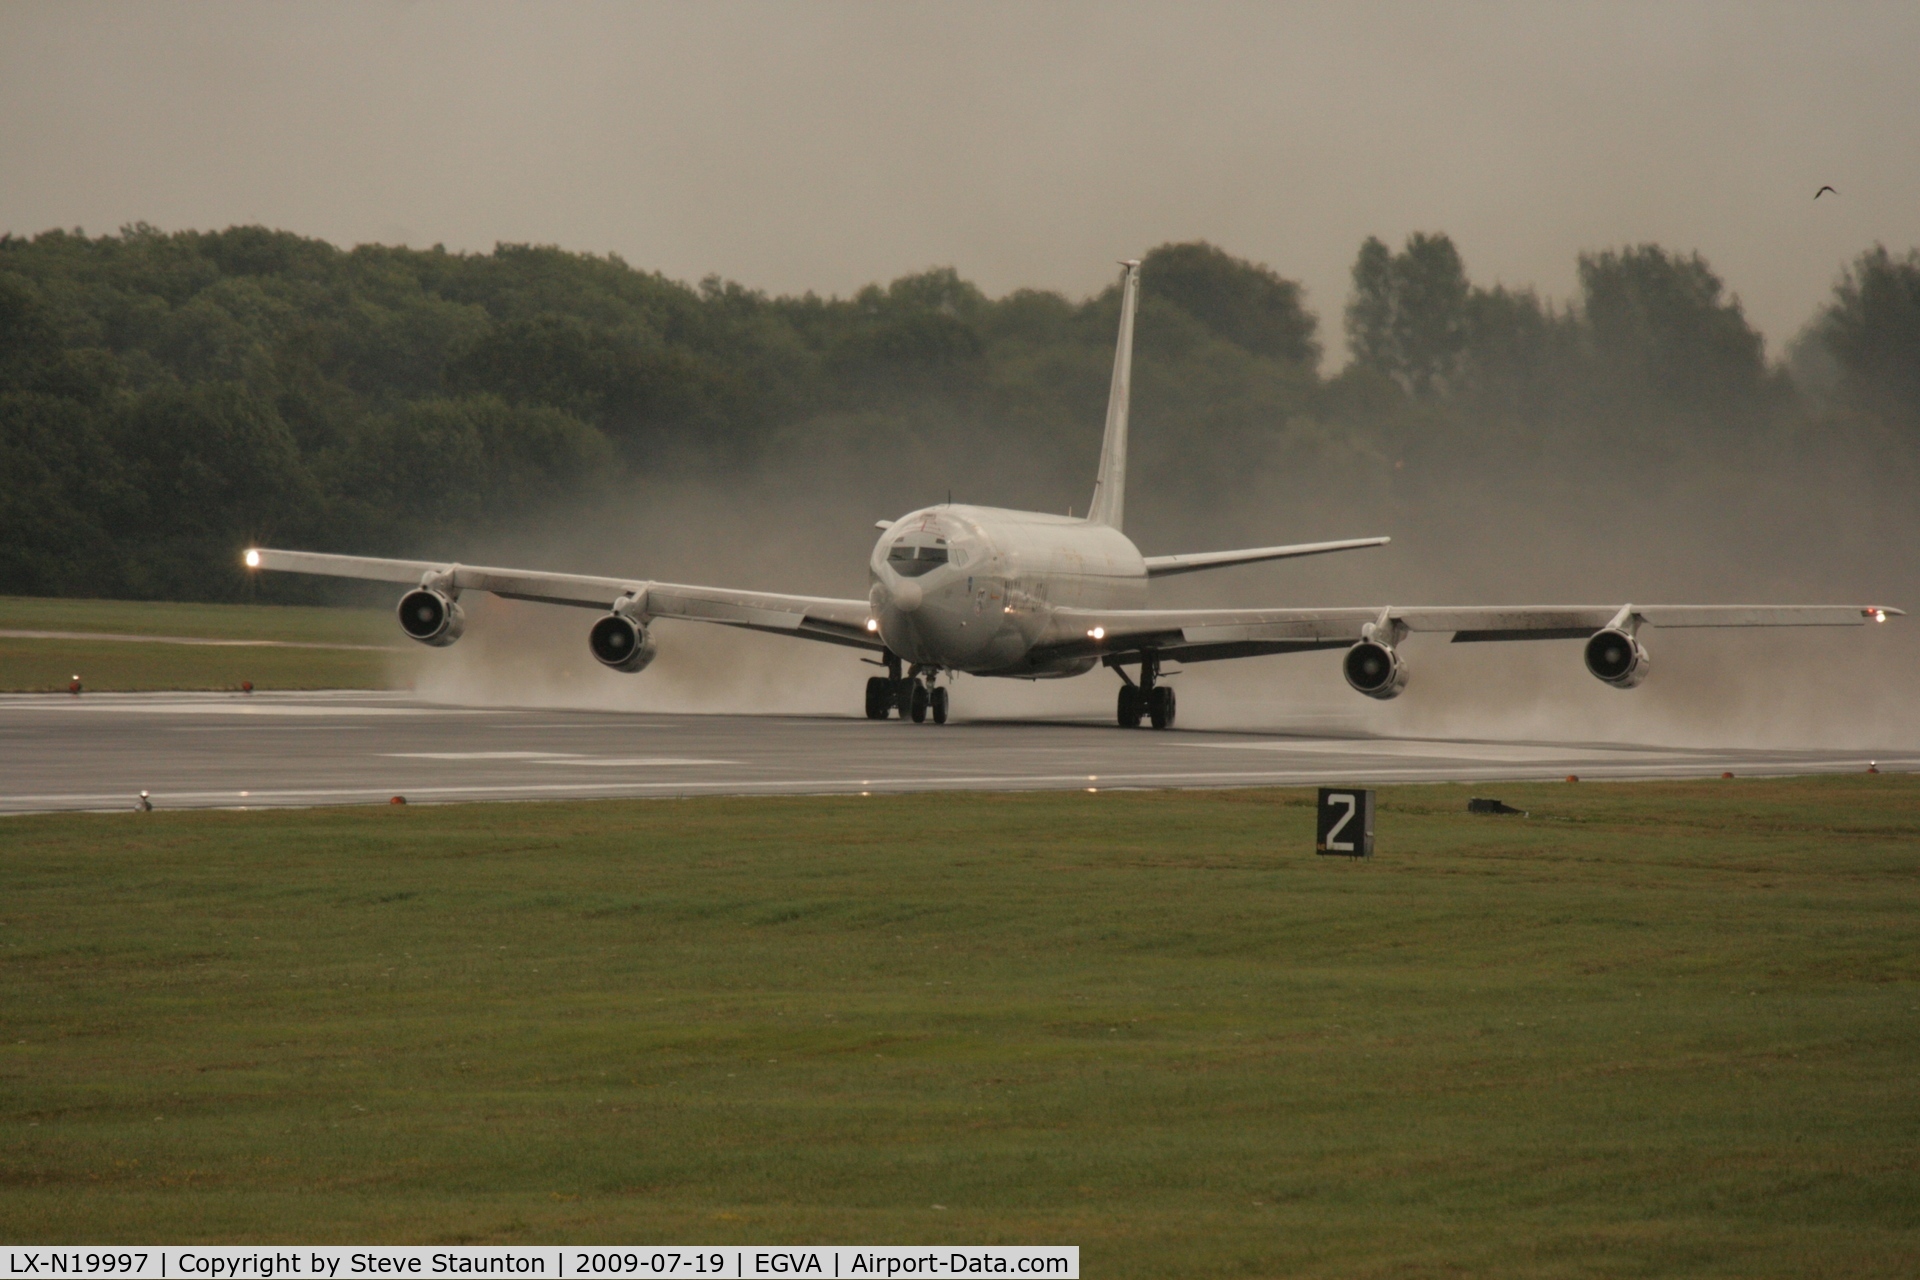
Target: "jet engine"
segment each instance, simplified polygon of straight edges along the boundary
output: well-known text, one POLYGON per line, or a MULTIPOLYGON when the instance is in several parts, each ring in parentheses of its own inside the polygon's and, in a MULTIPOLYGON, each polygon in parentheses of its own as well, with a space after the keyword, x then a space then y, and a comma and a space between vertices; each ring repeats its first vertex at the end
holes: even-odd
POLYGON ((1590 673, 1605 683, 1623 689, 1635 687, 1646 678, 1650 665, 1649 655, 1634 635, 1616 628, 1608 628, 1597 632, 1588 640, 1584 652, 1585 663, 1590 673))
POLYGON ((405 633, 414 640, 435 647, 444 647, 452 644, 462 636, 464 628, 464 612, 456 601, 439 590, 423 587, 405 593, 398 605, 398 618, 405 633))
POLYGON ((1399 695, 1407 683, 1408 669, 1391 646, 1369 639, 1353 645, 1343 661, 1343 674, 1351 687, 1364 695, 1381 700, 1391 699, 1399 695))
POLYGON ((588 643, 593 656, 604 665, 618 671, 633 673, 644 669, 657 654, 655 643, 643 625, 622 614, 610 613, 597 621, 589 632, 588 643))

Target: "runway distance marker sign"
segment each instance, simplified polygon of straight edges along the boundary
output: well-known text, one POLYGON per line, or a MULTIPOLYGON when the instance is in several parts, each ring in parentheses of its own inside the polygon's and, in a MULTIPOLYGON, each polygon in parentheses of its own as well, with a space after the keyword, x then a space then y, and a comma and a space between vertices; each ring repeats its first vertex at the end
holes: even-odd
POLYGON ((694 1277, 728 1279, 769 1276, 869 1277, 1040 1276, 1077 1280, 1080 1274, 1078 1246, 734 1246, 615 1248, 600 1246, 189 1246, 51 1246, 5 1249, 5 1277, 135 1277, 141 1280, 280 1280, 290 1277, 323 1280, 377 1276, 523 1276, 568 1280, 573 1277, 694 1277))
POLYGON ((1374 844, 1374 792, 1370 789, 1321 787, 1318 793, 1315 853, 1321 856, 1372 857, 1374 844))

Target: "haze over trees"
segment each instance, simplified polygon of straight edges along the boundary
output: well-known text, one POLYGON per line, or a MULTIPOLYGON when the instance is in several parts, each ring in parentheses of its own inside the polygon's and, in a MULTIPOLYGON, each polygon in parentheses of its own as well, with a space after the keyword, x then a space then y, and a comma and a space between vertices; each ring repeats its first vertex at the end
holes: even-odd
MULTIPOLYGON (((830 455, 909 506, 940 499, 951 466, 996 478, 971 500, 1040 505, 1087 488, 1104 404, 1118 307, 1114 290, 1081 302, 1029 289, 990 299, 950 269, 929 270, 842 298, 769 297, 712 277, 691 287, 604 257, 512 244, 482 255, 364 246, 350 250, 260 227, 168 234, 140 224, 106 237, 59 231, 0 239, 0 592, 217 600, 241 590, 235 553, 248 542, 403 555, 454 554, 478 529, 579 504, 614 502, 645 480, 793 467, 830 455)), ((1853 260, 1784 363, 1772 363, 1735 297, 1702 257, 1644 244, 1580 255, 1578 297, 1556 304, 1524 289, 1476 285, 1447 235, 1415 234, 1396 250, 1371 237, 1359 249, 1343 317, 1351 361, 1324 376, 1318 322, 1296 282, 1205 243, 1163 245, 1147 255, 1137 351, 1135 471, 1163 502, 1198 509, 1255 474, 1326 492, 1405 495, 1489 470, 1545 483, 1675 467, 1764 467, 1790 478, 1811 458, 1855 457, 1881 476, 1910 476, 1920 452, 1920 253, 1871 248, 1853 260)), ((325 588, 281 579, 287 598, 325 588)))

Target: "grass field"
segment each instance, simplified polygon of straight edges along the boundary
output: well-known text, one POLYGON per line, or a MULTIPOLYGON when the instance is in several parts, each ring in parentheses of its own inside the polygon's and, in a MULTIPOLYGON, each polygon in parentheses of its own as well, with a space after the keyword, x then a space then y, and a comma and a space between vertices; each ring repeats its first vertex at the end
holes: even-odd
POLYGON ((1920 1266, 1920 779, 1885 776, 1773 781, 1485 787, 1533 816, 1469 817, 1461 787, 1383 790, 1379 856, 1364 864, 1313 857, 1311 794, 1285 791, 812 798, 14 818, 0 824, 0 1238, 23 1241, 1077 1242, 1087 1275, 1914 1275, 1920 1266))
MULTIPOLYGON (((261 689, 385 688, 406 682, 406 655, 351 648, 291 648, 181 645, 167 643, 0 637, 0 691, 41 691, 65 689, 73 675, 79 674, 86 689, 100 691, 231 689, 248 680, 261 689)), ((39 631, 265 641, 306 645, 393 646, 402 643, 392 616, 385 610, 0 597, 0 631, 39 631)))

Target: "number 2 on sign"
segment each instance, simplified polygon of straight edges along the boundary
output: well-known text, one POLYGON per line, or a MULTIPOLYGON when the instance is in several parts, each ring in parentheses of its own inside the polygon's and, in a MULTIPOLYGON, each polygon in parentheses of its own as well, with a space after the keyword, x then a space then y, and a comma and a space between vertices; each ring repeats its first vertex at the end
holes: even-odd
POLYGON ((1339 835, 1353 819, 1357 811, 1357 799, 1353 794, 1333 793, 1327 796, 1327 803, 1332 804, 1341 804, 1345 806, 1345 812, 1328 831, 1326 838, 1326 849, 1331 852, 1346 853, 1353 852, 1355 847, 1351 840, 1343 842, 1338 839, 1339 835))

